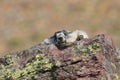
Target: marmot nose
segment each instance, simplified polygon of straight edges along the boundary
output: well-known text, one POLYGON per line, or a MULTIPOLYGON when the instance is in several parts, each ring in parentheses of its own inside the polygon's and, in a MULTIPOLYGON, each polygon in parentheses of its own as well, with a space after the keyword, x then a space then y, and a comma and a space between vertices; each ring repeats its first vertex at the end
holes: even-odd
POLYGON ((57 38, 61 41, 64 39, 61 37, 57 38))

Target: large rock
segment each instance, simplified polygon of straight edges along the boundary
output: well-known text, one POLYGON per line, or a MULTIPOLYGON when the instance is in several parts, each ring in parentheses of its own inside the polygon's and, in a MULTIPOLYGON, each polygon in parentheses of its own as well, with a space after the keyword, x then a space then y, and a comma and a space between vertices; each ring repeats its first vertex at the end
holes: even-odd
POLYGON ((120 53, 119 49, 116 50, 112 40, 107 36, 103 34, 99 35, 98 35, 91 39, 83 39, 79 41, 76 41, 74 44, 67 48, 62 50, 60 50, 55 46, 52 43, 51 45, 41 44, 35 46, 31 48, 20 52, 12 53, 8 55, 4 56, 0 58, 0 80, 120 80, 120 63, 119 59, 120 59, 119 55, 120 53))

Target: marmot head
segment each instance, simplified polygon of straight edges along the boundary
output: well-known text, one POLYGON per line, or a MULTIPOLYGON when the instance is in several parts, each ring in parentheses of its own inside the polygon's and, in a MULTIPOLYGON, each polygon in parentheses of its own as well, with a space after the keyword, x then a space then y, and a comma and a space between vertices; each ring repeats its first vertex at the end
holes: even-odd
POLYGON ((55 32, 54 37, 53 35, 54 39, 54 44, 59 48, 61 48, 65 46, 66 44, 66 42, 69 32, 70 31, 62 30, 60 31, 55 32))
POLYGON ((66 40, 68 33, 66 30, 63 30, 55 32, 55 34, 54 35, 56 44, 62 44, 66 42, 66 40))

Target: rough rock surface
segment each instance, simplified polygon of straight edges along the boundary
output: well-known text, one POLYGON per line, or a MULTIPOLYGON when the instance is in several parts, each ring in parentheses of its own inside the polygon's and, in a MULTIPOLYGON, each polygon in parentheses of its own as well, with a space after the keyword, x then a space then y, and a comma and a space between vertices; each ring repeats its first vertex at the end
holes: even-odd
POLYGON ((62 50, 60 50, 55 46, 52 43, 51 45, 41 44, 35 46, 31 48, 20 52, 12 53, 8 55, 4 56, 0 58, 0 80, 120 80, 120 49, 116 49, 113 43, 112 39, 107 36, 103 34, 101 34, 94 37, 95 38, 87 39, 83 39, 74 43, 74 44, 67 48, 62 50))

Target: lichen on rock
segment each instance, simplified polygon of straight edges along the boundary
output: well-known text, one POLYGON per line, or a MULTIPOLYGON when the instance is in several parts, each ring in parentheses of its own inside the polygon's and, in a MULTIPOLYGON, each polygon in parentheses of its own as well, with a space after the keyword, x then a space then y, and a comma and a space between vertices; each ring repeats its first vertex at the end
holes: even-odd
POLYGON ((120 70, 119 66, 120 66, 118 57, 118 53, 113 44, 112 40, 107 36, 103 34, 101 34, 94 37, 95 38, 87 39, 83 39, 79 41, 77 41, 72 45, 62 50, 60 50, 54 45, 53 44, 49 45, 45 44, 41 44, 41 43, 29 49, 19 52, 12 53, 8 55, 4 56, 0 58, 0 80, 119 80, 120 78, 120 70))

